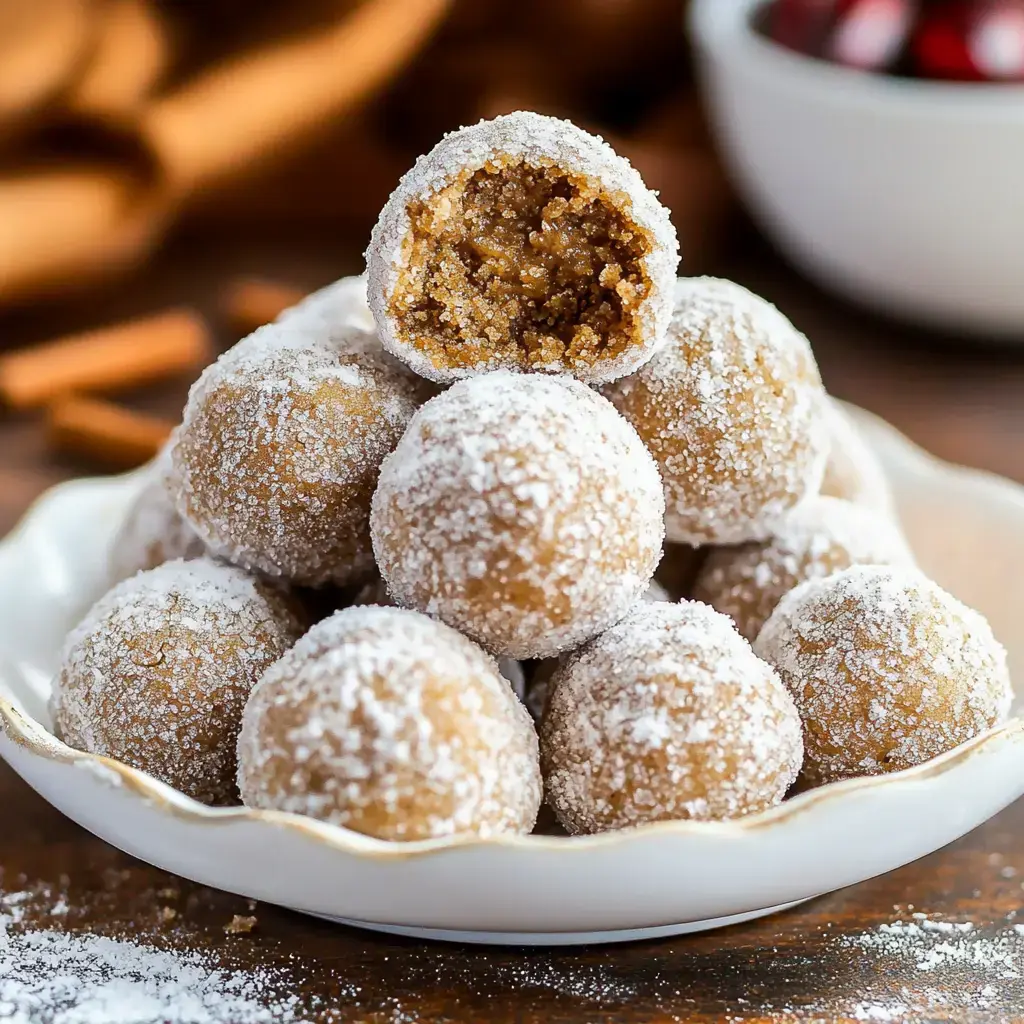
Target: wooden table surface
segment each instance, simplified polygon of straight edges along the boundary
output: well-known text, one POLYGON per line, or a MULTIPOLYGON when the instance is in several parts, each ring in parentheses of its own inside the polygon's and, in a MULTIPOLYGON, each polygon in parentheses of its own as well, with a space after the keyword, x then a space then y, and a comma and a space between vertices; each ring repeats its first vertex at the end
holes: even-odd
MULTIPOLYGON (((64 899, 70 907, 64 926, 144 938, 182 949, 203 948, 225 965, 277 968, 278 989, 299 992, 312 1020, 392 1022, 535 1021, 1024 1021, 1024 971, 1024 937, 1012 953, 1021 971, 994 971, 982 947, 1009 933, 1024 896, 1024 800, 944 851, 885 876, 755 923, 695 937, 606 948, 520 951, 456 947, 390 939, 325 924, 262 904, 251 912, 246 901, 184 882, 123 855, 66 821, 0 764, 0 890, 36 889, 42 902, 64 899), (916 914, 935 920, 973 921, 974 932, 931 958, 876 942, 881 926, 916 914), (250 934, 226 936, 223 929, 233 916, 252 913, 259 922, 250 934), (160 915, 169 901, 177 912, 171 922, 160 915)), ((774 299, 812 337, 827 385, 834 393, 876 411, 935 454, 1024 480, 1024 350, 986 349, 973 342, 925 335, 850 309, 803 283, 757 243, 746 246, 721 269, 774 299)), ((222 252, 182 240, 138 281, 108 293, 51 309, 0 318, 0 343, 20 343, 173 302, 193 302, 212 312, 217 287, 234 273, 260 271, 315 286, 349 269, 339 254, 253 245, 222 252)), ((35 497, 52 484, 90 469, 50 456, 35 418, 0 418, 0 534, 8 530, 35 497)), ((144 405, 168 413, 180 409, 186 380, 138 397, 144 405)))

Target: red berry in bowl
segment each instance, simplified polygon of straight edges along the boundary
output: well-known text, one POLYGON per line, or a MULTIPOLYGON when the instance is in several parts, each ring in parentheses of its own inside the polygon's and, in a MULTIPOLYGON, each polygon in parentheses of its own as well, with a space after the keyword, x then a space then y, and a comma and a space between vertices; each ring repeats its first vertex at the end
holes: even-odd
POLYGON ((986 78, 994 80, 1024 80, 1024 0, 1001 0, 1001 2, 984 5, 988 9, 979 16, 970 34, 969 47, 974 62, 986 78))
POLYGON ((948 0, 927 11, 920 21, 912 44, 914 71, 923 77, 970 81, 1024 81, 1024 0, 948 0))
POLYGON ((833 26, 826 47, 825 56, 840 64, 865 70, 887 70, 893 66, 903 52, 918 14, 918 3, 914 0, 854 0, 845 4, 833 26))
POLYGON ((849 0, 775 0, 765 11, 762 26, 764 33, 775 42, 789 49, 812 56, 822 56, 829 32, 840 7, 849 0))

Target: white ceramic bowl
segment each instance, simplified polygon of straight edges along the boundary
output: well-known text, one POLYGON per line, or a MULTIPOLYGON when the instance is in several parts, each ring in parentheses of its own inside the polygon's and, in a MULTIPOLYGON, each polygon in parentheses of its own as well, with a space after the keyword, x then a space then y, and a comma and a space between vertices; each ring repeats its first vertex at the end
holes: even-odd
MULTIPOLYGON (((531 837, 389 844, 303 818, 279 813, 205 808, 124 764, 68 749, 48 732, 47 698, 63 635, 105 586, 107 549, 119 519, 144 478, 135 476, 70 483, 46 495, 0 548, 0 753, 40 795, 87 829, 136 857, 206 884, 309 913, 396 933, 482 942, 549 944, 607 941, 687 932, 749 919, 898 867, 945 845, 984 821, 1024 792, 1024 721, 1016 720, 926 764, 902 773, 835 784, 799 796, 766 813, 729 823, 664 823, 586 838, 531 837)), ((1011 668, 1024 679, 1024 640, 1017 623, 1024 600, 1024 490, 994 477, 944 466, 920 452, 883 423, 865 418, 867 435, 884 460, 904 523, 925 571, 989 616, 996 632, 1010 646, 1011 668)))
POLYGON ((752 212, 781 250, 811 279, 877 309, 947 329, 959 328, 1001 337, 1024 337, 1024 190, 1024 86, 928 82, 862 73, 790 52, 753 32, 750 18, 762 0, 692 0, 690 23, 712 120, 732 176, 752 212))

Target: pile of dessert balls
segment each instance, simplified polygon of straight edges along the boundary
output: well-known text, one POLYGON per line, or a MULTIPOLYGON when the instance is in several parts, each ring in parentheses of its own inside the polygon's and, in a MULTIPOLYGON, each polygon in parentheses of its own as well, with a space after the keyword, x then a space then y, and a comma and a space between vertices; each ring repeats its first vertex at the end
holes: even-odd
POLYGON ((449 134, 400 181, 371 235, 365 277, 339 280, 244 339, 206 370, 191 390, 181 424, 119 532, 112 555, 119 582, 69 635, 52 702, 54 729, 68 745, 118 759, 201 801, 299 813, 388 840, 531 832, 544 798, 566 831, 588 833, 666 819, 727 820, 771 808, 793 787, 907 768, 947 751, 1004 719, 1012 697, 1004 653, 984 620, 918 572, 893 511, 883 472, 844 411, 825 394, 807 339, 769 303, 728 280, 677 278, 677 242, 666 211, 627 162, 573 124, 520 112, 449 134))

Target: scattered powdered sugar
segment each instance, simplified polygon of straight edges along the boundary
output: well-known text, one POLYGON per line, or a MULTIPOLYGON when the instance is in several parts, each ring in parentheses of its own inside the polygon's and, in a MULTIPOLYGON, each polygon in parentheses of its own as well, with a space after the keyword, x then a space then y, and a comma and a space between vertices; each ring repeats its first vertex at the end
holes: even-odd
POLYGON ((267 998, 268 979, 263 972, 240 972, 216 969, 198 954, 163 951, 140 943, 88 935, 68 935, 51 930, 14 936, 0 933, 0 1018, 10 1024, 223 1024, 271 1024, 307 1020, 295 997, 267 998))
POLYGON ((826 398, 808 341, 774 306, 734 282, 710 278, 682 278, 677 281, 674 310, 665 346, 634 374, 602 390, 638 431, 658 463, 664 481, 666 500, 666 533, 671 542, 729 544, 768 538, 786 512, 819 488, 827 456, 827 432, 823 421, 826 398))
POLYGON ((798 774, 802 758, 801 727, 794 703, 771 667, 758 659, 727 617, 698 602, 646 603, 566 660, 555 672, 542 731, 542 751, 547 797, 562 823, 572 832, 591 832, 668 819, 721 820, 755 812, 779 803, 798 774))
POLYGON ((332 936, 322 948, 286 954, 266 935, 257 947, 245 939, 224 940, 224 928, 239 905, 233 899, 176 881, 170 889, 129 889, 132 910, 99 911, 133 872, 106 872, 101 893, 70 895, 64 887, 38 885, 0 894, 0 1019, 11 1024, 250 1024, 353 1020, 410 1024, 436 1015, 438 991, 459 992, 458 1020, 482 1020, 492 1006, 513 1004, 526 1014, 601 1020, 623 1013, 681 1022, 700 1012, 733 1021, 855 1021, 910 1024, 926 1020, 1012 1021, 1018 1019, 1024 960, 1023 926, 1012 926, 1013 912, 1002 923, 978 924, 915 913, 856 934, 832 934, 831 923, 812 927, 816 914, 780 917, 761 936, 789 932, 786 948, 701 940, 684 943, 667 957, 651 951, 611 956, 584 950, 505 951, 403 943, 389 956, 379 941, 375 956, 335 956, 332 936), (102 937, 80 933, 83 919, 103 919, 102 937), (168 916, 167 899, 181 910, 168 916), (239 969, 243 961, 263 964, 239 969))
POLYGON ((771 540, 712 550, 704 562, 695 584, 693 596, 733 618, 741 634, 752 642, 782 597, 804 580, 824 577, 856 564, 913 565, 915 561, 898 527, 892 520, 866 507, 832 497, 811 497, 785 516, 771 540))
MULTIPOLYGON (((881 925, 875 930, 842 939, 845 945, 872 952, 900 961, 912 961, 917 971, 928 973, 960 965, 970 969, 979 982, 1019 979, 1024 971, 1024 946, 1020 941, 1017 926, 996 931, 979 929, 971 922, 954 922, 932 919, 917 912, 910 921, 899 920, 881 925)), ((991 985, 983 986, 980 996, 990 998, 997 993, 991 985)))
POLYGON ((371 513, 373 544, 380 570, 397 602, 439 617, 497 654, 520 658, 547 657, 580 644, 623 617, 648 586, 659 558, 663 534, 663 495, 656 467, 634 431, 605 400, 573 378, 497 372, 460 382, 421 408, 394 453, 384 462, 371 513))
POLYGON ((189 559, 201 557, 205 552, 205 545, 176 509, 169 489, 172 437, 146 470, 149 478, 130 508, 112 543, 110 555, 111 581, 120 581, 141 570, 153 568, 165 562, 180 558, 189 559))
POLYGON ((541 796, 536 734, 528 713, 499 674, 494 660, 470 641, 443 624, 413 611, 375 606, 347 608, 315 626, 259 681, 245 710, 239 745, 239 787, 246 805, 301 813, 386 839, 408 840, 463 833, 530 832, 535 822, 541 796))
POLYGON ((829 398, 826 404, 826 421, 830 442, 829 455, 821 488, 821 494, 845 499, 872 509, 881 514, 893 517, 895 513, 893 497, 881 463, 862 436, 857 426, 837 400, 829 398))
POLYGON ((898 1001, 885 1005, 867 1002, 861 1002, 852 1007, 850 1014, 855 1021, 904 1022, 910 1008, 904 1003, 898 1001))
POLYGON ((968 740, 1007 717, 1012 694, 1005 653, 982 616, 959 602, 915 569, 859 565, 823 579, 807 581, 785 595, 756 640, 755 651, 776 667, 794 697, 806 728, 806 777, 820 783, 845 777, 898 770, 928 760, 968 740))
MULTIPOLYGON (((47 929, 33 930, 22 926, 23 907, 32 897, 31 892, 0 894, 0 1019, 8 1024, 228 1024, 292 1024, 309 1019, 296 996, 278 995, 284 979, 272 969, 241 971, 220 969, 203 953, 164 950, 143 942, 47 929)), ((52 916, 61 916, 55 907, 52 916)))
POLYGON ((206 370, 191 390, 173 457, 172 487, 178 509, 211 551, 249 569, 305 585, 344 584, 372 572, 373 561, 368 528, 369 506, 382 459, 394 448, 426 392, 424 384, 382 351, 376 336, 349 324, 315 331, 292 320, 259 328, 206 370))
MULTIPOLYGON (((445 382, 468 373, 439 370, 426 353, 403 343, 390 316, 389 302, 401 279, 408 255, 407 241, 412 228, 408 211, 411 201, 429 200, 467 171, 475 171, 500 158, 510 158, 532 167, 552 164, 565 171, 598 181, 606 194, 621 196, 631 221, 650 234, 654 244, 642 261, 652 288, 636 310, 646 344, 630 347, 612 359, 601 359, 589 367, 572 368, 588 381, 611 380, 633 371, 663 343, 672 305, 672 292, 679 259, 677 237, 668 212, 646 186, 638 172, 605 142, 567 121, 526 111, 518 111, 451 132, 405 174, 384 207, 373 230, 367 254, 369 304, 385 347, 425 377, 445 382)), ((480 372, 497 368, 489 364, 469 372, 480 372)))
POLYGON ((196 799, 212 803, 238 802, 235 789, 235 742, 245 700, 262 671, 291 645, 302 629, 286 601, 277 591, 240 570, 205 559, 172 561, 123 581, 97 602, 67 638, 51 702, 55 731, 67 744, 83 750, 112 757, 151 774, 196 799))

